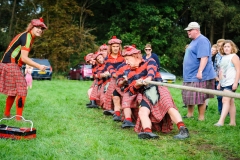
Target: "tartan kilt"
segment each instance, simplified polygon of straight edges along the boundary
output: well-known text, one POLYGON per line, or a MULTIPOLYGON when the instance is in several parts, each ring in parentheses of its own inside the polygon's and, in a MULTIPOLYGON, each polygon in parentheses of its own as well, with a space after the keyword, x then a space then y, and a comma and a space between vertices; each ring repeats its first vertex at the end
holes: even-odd
POLYGON ((112 100, 113 92, 115 89, 116 86, 117 88, 116 84, 116 80, 115 78, 111 78, 109 85, 106 92, 105 93, 105 101, 103 105, 103 109, 108 110, 113 110, 114 108, 114 106, 112 100))
MULTIPOLYGON (((155 96, 151 96, 150 98, 146 92, 141 96, 143 96, 142 99, 146 101, 146 103, 150 106, 151 110, 149 117, 152 123, 152 130, 155 131, 166 133, 170 132, 173 128, 173 124, 171 118, 168 113, 167 113, 170 108, 175 108, 177 111, 176 105, 175 105, 171 95, 167 87, 162 86, 158 86, 154 85, 153 88, 155 88, 155 93, 153 92, 154 94, 156 93, 161 96, 159 97, 155 97, 155 99, 151 98, 155 96)), ((134 130, 135 132, 139 132, 143 131, 143 129, 141 123, 140 118, 138 117, 134 130)))
POLYGON ((97 99, 98 95, 98 89, 97 80, 94 80, 93 85, 92 83, 93 88, 91 93, 90 96, 91 97, 95 99, 97 99))
MULTIPOLYGON (((214 95, 199 92, 195 92, 186 90, 182 90, 182 95, 183 103, 186 105, 193 105, 204 104, 206 99, 210 98, 214 98, 214 95)), ((184 81, 183 86, 187 86, 199 88, 210 89, 214 90, 215 88, 215 79, 211 79, 213 80, 209 80, 201 82, 185 82, 184 81)))
POLYGON ((129 92, 125 92, 123 95, 122 100, 122 109, 127 108, 138 108, 139 106, 140 101, 141 103, 142 98, 142 94, 140 93, 133 95, 130 96, 129 92))
POLYGON ((111 82, 107 82, 107 81, 101 85, 101 89, 100 87, 98 91, 99 93, 99 98, 100 102, 99 107, 100 105, 103 109, 103 106, 105 102, 106 98, 105 94, 106 92, 104 91, 107 91, 109 86, 109 83, 111 82))
POLYGON ((15 95, 22 96, 27 96, 27 84, 25 78, 18 65, 14 63, 0 63, 0 92, 9 96, 17 96, 15 95))
POLYGON ((93 88, 97 82, 97 80, 95 78, 92 84, 91 84, 90 88, 93 88))

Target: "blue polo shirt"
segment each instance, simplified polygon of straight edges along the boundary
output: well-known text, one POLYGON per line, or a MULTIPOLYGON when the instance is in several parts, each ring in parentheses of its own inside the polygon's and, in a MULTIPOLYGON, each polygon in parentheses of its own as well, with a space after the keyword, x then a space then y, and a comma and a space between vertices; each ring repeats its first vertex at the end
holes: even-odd
POLYGON ((214 79, 216 76, 213 66, 211 56, 211 45, 209 41, 205 36, 201 35, 200 36, 193 40, 191 42, 187 48, 185 54, 183 62, 183 81, 186 82, 198 82, 214 79), (203 57, 208 57, 208 61, 203 71, 202 72, 202 78, 201 80, 196 77, 198 72, 198 69, 200 65, 200 59, 203 57))

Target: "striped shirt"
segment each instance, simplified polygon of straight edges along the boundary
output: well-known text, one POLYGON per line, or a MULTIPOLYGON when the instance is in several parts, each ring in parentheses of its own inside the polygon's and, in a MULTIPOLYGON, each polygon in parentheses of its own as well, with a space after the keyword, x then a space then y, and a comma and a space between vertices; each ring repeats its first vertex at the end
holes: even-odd
POLYGON ((24 64, 23 63, 21 60, 21 50, 25 50, 29 52, 34 40, 34 39, 30 32, 23 32, 14 37, 13 39, 10 43, 1 61, 3 63, 15 63, 19 65, 20 67, 24 64))
POLYGON ((144 86, 138 87, 140 86, 136 86, 136 80, 141 79, 139 78, 146 79, 148 77, 152 77, 152 81, 162 81, 161 76, 159 72, 157 72, 157 68, 158 66, 155 60, 151 58, 146 61, 142 59, 142 61, 137 69, 133 70, 130 70, 130 71, 127 76, 128 80, 128 85, 129 85, 126 89, 125 87, 125 92, 131 92, 131 94, 136 94, 144 89, 144 86))

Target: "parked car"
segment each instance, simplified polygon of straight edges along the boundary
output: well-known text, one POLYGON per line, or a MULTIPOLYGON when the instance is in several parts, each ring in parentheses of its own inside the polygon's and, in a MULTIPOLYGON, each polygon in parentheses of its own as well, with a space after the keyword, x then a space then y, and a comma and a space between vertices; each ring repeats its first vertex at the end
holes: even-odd
POLYGON ((82 64, 77 64, 77 65, 71 68, 70 69, 68 76, 68 79, 79 80, 84 80, 91 79, 93 78, 92 71, 92 65, 85 64, 81 63, 82 64))
POLYGON ((164 68, 162 67, 160 67, 160 72, 162 79, 164 83, 175 83, 176 81, 176 76, 173 74, 169 72, 164 68))
POLYGON ((33 61, 42 65, 48 66, 50 68, 48 68, 44 71, 42 71, 37 68, 33 68, 32 74, 32 78, 35 79, 44 79, 51 80, 52 78, 52 68, 50 63, 48 59, 41 59, 35 58, 31 58, 33 61))

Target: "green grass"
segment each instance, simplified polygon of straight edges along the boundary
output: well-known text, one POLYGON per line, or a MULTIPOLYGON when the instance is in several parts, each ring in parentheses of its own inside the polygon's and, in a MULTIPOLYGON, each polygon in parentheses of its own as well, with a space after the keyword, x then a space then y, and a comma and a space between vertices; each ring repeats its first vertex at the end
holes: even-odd
MULTIPOLYGON (((217 112, 217 98, 209 100, 209 107, 206 113, 206 120, 202 122, 197 121, 197 107, 195 110, 195 119, 190 119, 184 120, 192 136, 188 139, 183 141, 172 139, 173 135, 179 133, 175 124, 174 129, 170 134, 157 133, 161 138, 157 140, 141 140, 137 138, 137 134, 131 129, 123 130, 120 123, 113 122, 111 117, 102 115, 102 109, 87 109, 84 105, 88 102, 87 91, 92 81, 56 80, 51 81, 33 81, 33 88, 29 91, 23 115, 26 119, 32 120, 37 131, 37 138, 30 140, 18 140, 0 139, 0 159, 32 159, 64 159, 116 160, 125 160, 132 159, 141 160, 178 159, 214 159, 218 160, 227 159, 240 159, 240 155, 239 151, 240 145, 240 136, 239 99, 235 101, 237 109, 237 127, 226 126, 218 128, 212 125, 218 121, 219 116, 217 112)), ((170 91, 179 110, 182 116, 187 113, 187 109, 182 107, 181 90, 170 88, 170 91)), ((28 123, 10 121, 1 121, 6 124, 16 126, 29 126, 28 123)), ((5 101, 6 96, 1 94, 0 99, 1 113, 4 113, 5 101)), ((12 114, 15 114, 15 104, 12 109, 12 114)), ((227 117, 225 124, 229 123, 229 117, 227 117)), ((181 80, 176 83, 181 84, 181 80)))

